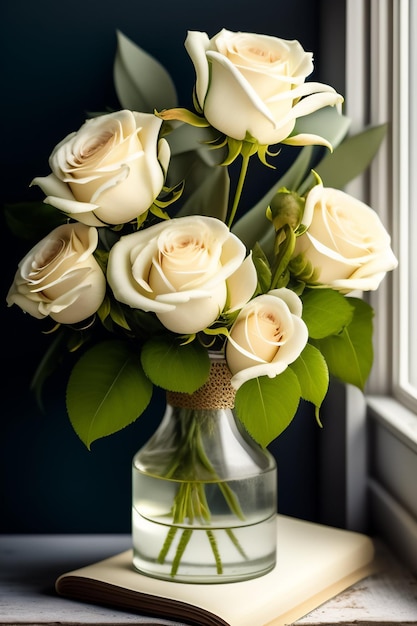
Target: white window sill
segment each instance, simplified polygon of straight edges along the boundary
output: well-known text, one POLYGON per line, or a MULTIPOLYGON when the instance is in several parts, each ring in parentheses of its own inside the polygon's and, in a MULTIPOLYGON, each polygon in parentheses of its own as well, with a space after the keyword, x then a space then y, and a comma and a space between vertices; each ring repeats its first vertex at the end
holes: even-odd
POLYGON ((369 442, 369 473, 368 484, 370 517, 373 530, 385 540, 395 551, 398 556, 410 567, 413 572, 417 572, 417 416, 391 397, 371 396, 367 400, 370 433, 369 442))
POLYGON ((371 416, 383 425, 395 436, 417 453, 417 416, 410 410, 390 396, 367 396, 366 400, 371 416))

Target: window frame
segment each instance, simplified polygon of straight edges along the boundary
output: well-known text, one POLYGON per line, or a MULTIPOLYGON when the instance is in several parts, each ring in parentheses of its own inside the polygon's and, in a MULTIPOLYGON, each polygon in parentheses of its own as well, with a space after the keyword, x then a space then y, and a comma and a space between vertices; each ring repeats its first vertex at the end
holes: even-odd
MULTIPOLYGON (((407 252, 405 241, 408 235, 404 209, 408 210, 408 108, 408 97, 404 99, 408 77, 408 42, 403 40, 402 29, 407 28, 407 12, 408 0, 346 0, 346 113, 352 120, 352 128, 388 122, 387 136, 368 173, 349 185, 348 192, 361 198, 377 210, 384 224, 392 235, 393 248, 400 262, 399 268, 386 277, 379 289, 368 296, 375 311, 374 364, 365 394, 367 446, 367 501, 370 531, 382 536, 413 570, 417 572, 417 420, 415 401, 401 389, 398 383, 401 374, 399 369, 400 357, 405 347, 399 332, 400 325, 409 322, 400 297, 407 287, 408 279, 404 257, 407 252)), ((355 444, 352 438, 346 442, 348 450, 354 448, 355 444)))

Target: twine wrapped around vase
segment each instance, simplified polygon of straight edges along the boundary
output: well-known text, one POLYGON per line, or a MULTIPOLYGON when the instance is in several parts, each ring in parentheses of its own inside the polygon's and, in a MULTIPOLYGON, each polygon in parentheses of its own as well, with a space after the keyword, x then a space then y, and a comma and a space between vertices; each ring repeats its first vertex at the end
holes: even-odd
POLYGON ((163 418, 154 434, 135 456, 133 464, 133 496, 132 517, 134 554, 133 561, 136 569, 143 573, 170 581, 212 583, 228 582, 253 578, 272 570, 276 561, 276 463, 271 454, 256 443, 236 419, 233 413, 235 391, 231 384, 232 375, 222 354, 210 353, 210 367, 208 381, 193 393, 167 392, 167 405, 163 418))
POLYGON ((192 394, 176 392, 167 392, 167 402, 172 406, 193 409, 218 409, 233 408, 235 399, 235 391, 230 383, 232 375, 225 361, 223 360, 212 360, 209 377, 206 383, 192 394))

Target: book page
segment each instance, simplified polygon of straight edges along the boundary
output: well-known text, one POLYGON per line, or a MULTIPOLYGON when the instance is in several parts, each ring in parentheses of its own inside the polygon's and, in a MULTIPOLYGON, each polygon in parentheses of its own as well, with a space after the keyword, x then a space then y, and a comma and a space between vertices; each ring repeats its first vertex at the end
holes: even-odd
POLYGON ((178 583, 151 578, 135 571, 132 564, 132 552, 128 551, 106 560, 63 575, 56 581, 57 592, 72 597, 131 609, 141 613, 187 621, 204 626, 281 626, 297 619, 373 571, 374 546, 370 538, 362 534, 312 523, 278 515, 278 541, 277 564, 273 571, 258 578, 234 583, 212 584, 198 584, 178 583))

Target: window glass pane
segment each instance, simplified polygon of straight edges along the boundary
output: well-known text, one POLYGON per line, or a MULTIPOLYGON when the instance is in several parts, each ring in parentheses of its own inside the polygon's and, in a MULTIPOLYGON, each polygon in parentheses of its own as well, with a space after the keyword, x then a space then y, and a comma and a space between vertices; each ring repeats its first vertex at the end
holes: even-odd
POLYGON ((417 4, 414 0, 410 0, 409 5, 410 14, 409 27, 410 56, 409 61, 409 123, 410 127, 409 140, 409 251, 410 258, 409 263, 409 314, 408 325, 409 347, 409 381, 413 389, 415 397, 417 397, 417 209, 417 187, 416 183, 417 167, 417 112, 415 103, 417 102, 417 78, 416 74, 417 62, 417 43, 415 34, 417 30, 417 4))
POLYGON ((413 410, 417 412, 417 211, 417 188, 416 184, 417 168, 417 111, 415 105, 417 98, 417 77, 415 71, 417 64, 417 43, 415 35, 417 24, 417 3, 413 0, 404 0, 393 4, 396 9, 394 24, 393 74, 394 86, 393 92, 394 104, 393 135, 393 179, 394 195, 392 207, 396 230, 398 235, 396 240, 399 266, 394 275, 394 281, 396 285, 394 348, 395 394, 413 410))

